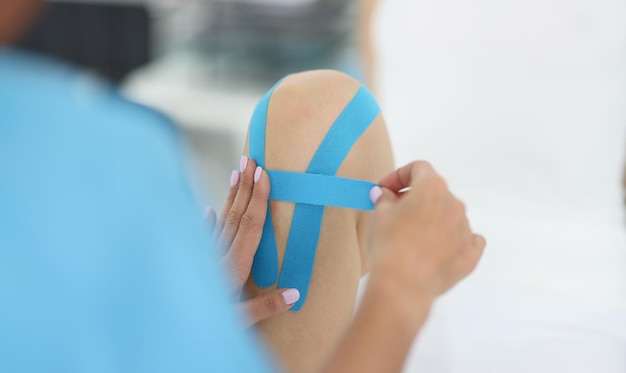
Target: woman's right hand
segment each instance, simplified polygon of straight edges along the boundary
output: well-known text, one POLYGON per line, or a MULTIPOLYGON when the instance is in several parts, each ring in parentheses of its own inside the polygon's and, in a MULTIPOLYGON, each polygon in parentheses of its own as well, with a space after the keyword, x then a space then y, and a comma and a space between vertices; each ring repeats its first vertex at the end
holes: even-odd
POLYGON ((370 244, 375 254, 370 280, 371 285, 381 285, 390 290, 404 302, 415 302, 409 307, 418 307, 428 303, 428 309, 434 299, 445 292, 471 272, 476 266, 486 245, 485 240, 481 235, 473 233, 469 225, 464 205, 449 191, 445 182, 427 162, 416 161, 397 170, 382 179, 379 184, 381 188, 375 187, 370 194, 376 205, 370 244))
POLYGON ((472 271, 483 253, 485 242, 483 237, 472 232, 467 219, 464 205, 449 191, 445 182, 427 162, 413 162, 384 177, 371 191, 370 196, 376 205, 369 243, 374 255, 367 289, 353 323, 341 344, 323 372, 400 372, 414 339, 419 332, 427 317, 434 299, 449 289, 472 271))

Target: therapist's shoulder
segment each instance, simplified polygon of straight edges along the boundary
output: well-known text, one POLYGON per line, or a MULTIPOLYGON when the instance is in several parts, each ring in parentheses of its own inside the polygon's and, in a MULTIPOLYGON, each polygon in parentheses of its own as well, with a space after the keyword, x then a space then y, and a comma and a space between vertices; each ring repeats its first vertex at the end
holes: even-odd
MULTIPOLYGON (((169 135, 175 134, 176 130, 171 121, 164 115, 152 109, 131 101, 121 95, 113 85, 93 72, 81 69, 50 57, 16 50, 0 50, 0 92, 5 106, 13 105, 11 114, 16 117, 27 112, 44 114, 48 114, 50 120, 60 117, 81 118, 86 120, 89 116, 97 124, 107 124, 109 130, 138 130, 147 125, 150 130, 160 130, 169 135)), ((40 123, 45 126, 46 120, 40 123)))
POLYGON ((50 58, 19 51, 0 51, 0 130, 14 129, 13 134, 35 140, 39 138, 53 136, 57 144, 44 144, 52 151, 57 147, 72 146, 79 142, 91 147, 90 151, 82 151, 86 157, 98 150, 113 154, 124 155, 129 166, 134 162, 158 162, 165 167, 175 167, 171 162, 179 162, 181 137, 173 123, 163 114, 124 98, 113 85, 95 75, 50 58))
POLYGON ((109 84, 70 67, 37 57, 19 54, 3 55, 0 51, 0 161, 0 176, 0 283, 9 285, 0 288, 0 315, 0 371, 67 372, 62 366, 74 366, 76 371, 93 371, 105 366, 111 371, 258 372, 270 371, 260 351, 238 323, 237 316, 230 307, 225 284, 211 255, 211 240, 186 178, 179 137, 173 125, 163 115, 124 99, 109 84), (29 312, 41 309, 47 312, 29 312))

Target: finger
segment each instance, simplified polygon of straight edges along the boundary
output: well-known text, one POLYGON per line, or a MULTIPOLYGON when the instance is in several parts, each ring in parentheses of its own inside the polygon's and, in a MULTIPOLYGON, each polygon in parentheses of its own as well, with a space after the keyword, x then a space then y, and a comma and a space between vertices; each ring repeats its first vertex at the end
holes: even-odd
POLYGON ((370 198, 372 202, 376 205, 382 201, 389 202, 397 200, 398 196, 394 192, 389 189, 383 187, 377 186, 373 186, 370 191, 370 198))
POLYGON ((261 167, 257 167, 254 176, 254 185, 248 206, 241 218, 238 230, 234 238, 227 256, 229 262, 235 272, 235 277, 237 282, 242 284, 248 278, 254 257, 259 245, 262 235, 268 207, 268 202, 270 191, 270 182, 268 174, 261 167))
POLYGON ((477 234, 473 234, 470 242, 467 247, 456 256, 451 264, 449 273, 448 284, 446 284, 446 289, 450 288, 473 272, 482 256, 486 243, 486 242, 483 236, 477 234))
POLYGON ((245 326, 251 326, 261 321, 285 312, 289 310, 298 300, 300 297, 300 292, 296 289, 277 289, 261 295, 245 302, 240 306, 248 317, 248 324, 245 326))
POLYGON ((385 187, 397 193, 406 188, 411 186, 415 178, 424 175, 435 173, 435 171, 429 163, 424 161, 414 161, 396 170, 382 178, 379 183, 380 186, 385 187))
POLYGON ((451 205, 451 217, 457 220, 458 223, 457 232, 461 235, 463 243, 471 243, 473 238, 473 233, 471 229, 469 220, 467 216, 467 210, 465 204, 457 198, 450 193, 448 200, 451 205))
POLYGON ((230 209, 226 214, 223 228, 220 234, 218 242, 221 247, 228 251, 229 250, 240 223, 241 218, 246 210, 248 206, 252 192, 254 175, 256 164, 254 161, 243 155, 240 164, 241 170, 239 183, 235 198, 230 209))
POLYGON ((461 269, 461 278, 465 277, 474 271, 483 254, 486 242, 483 236, 476 234, 472 235, 471 243, 467 250, 464 253, 464 257, 463 266, 461 269))
POLYGON ((214 236, 219 237, 223 228, 225 221, 226 217, 231 209, 235 199, 238 189, 240 177, 240 172, 237 170, 233 170, 231 174, 230 181, 229 193, 225 204, 220 215, 220 218, 214 228, 214 236))
POLYGON ((210 231, 213 231, 215 228, 217 217, 215 210, 212 207, 208 206, 205 209, 204 214, 204 218, 210 231))
POLYGON ((208 229, 210 233, 210 247, 214 249, 214 250, 218 250, 218 254, 219 256, 223 256, 226 252, 220 252, 219 249, 220 249, 217 245, 216 227, 217 225, 217 215, 215 211, 211 206, 206 206, 204 213, 204 218, 207 224, 208 229))
POLYGON ((472 242, 473 244, 473 248, 482 252, 485 249, 486 245, 486 241, 485 237, 479 234, 473 234, 472 242))

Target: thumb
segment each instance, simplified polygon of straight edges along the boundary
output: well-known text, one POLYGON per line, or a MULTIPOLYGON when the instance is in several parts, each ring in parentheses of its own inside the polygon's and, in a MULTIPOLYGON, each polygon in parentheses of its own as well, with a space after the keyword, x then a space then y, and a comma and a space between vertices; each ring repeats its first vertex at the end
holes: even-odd
POLYGON ((248 324, 245 326, 251 326, 261 321, 285 312, 289 310, 300 298, 300 292, 296 289, 278 289, 263 294, 240 304, 240 306, 248 317, 248 324))
POLYGON ((397 200, 398 196, 392 191, 390 189, 378 186, 373 186, 370 191, 370 198, 374 205, 378 205, 382 202, 392 202, 397 200))

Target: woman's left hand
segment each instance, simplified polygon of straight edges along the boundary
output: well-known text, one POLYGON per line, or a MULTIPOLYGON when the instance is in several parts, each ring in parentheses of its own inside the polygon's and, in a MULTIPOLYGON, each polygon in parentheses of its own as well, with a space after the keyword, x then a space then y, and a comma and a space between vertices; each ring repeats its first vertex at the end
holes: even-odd
MULTIPOLYGON (((223 253, 223 264, 231 275, 231 283, 235 287, 231 290, 236 296, 240 295, 243 285, 249 277, 254 257, 260 242, 267 211, 270 188, 270 181, 268 175, 261 167, 257 167, 255 161, 243 156, 240 163, 240 171, 232 171, 229 195, 219 220, 214 210, 208 208, 205 215, 214 232, 214 236, 217 242, 217 248, 223 253)), ((249 326, 276 315, 286 312, 299 299, 300 295, 297 289, 276 289, 244 302, 239 305, 248 316, 249 326)))

